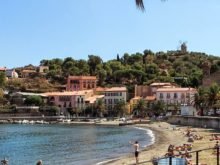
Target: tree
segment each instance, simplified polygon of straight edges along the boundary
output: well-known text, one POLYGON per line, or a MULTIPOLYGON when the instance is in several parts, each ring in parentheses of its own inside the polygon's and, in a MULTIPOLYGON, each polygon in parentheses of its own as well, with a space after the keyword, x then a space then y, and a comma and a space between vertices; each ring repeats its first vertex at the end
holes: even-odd
POLYGON ((214 109, 214 115, 216 115, 216 112, 217 106, 214 105, 218 103, 217 102, 220 98, 220 87, 215 83, 213 84, 209 87, 208 96, 208 103, 210 107, 214 109))
POLYGON ((87 56, 89 57, 88 62, 89 67, 90 65, 90 75, 95 75, 95 73, 97 65, 102 64, 102 59, 98 56, 92 55, 87 56))
POLYGON ((0 73, 0 88, 4 88, 6 82, 6 78, 5 73, 1 72, 0 73))
POLYGON ((28 96, 25 101, 26 106, 27 105, 31 105, 40 106, 43 102, 42 98, 39 96, 31 95, 33 96, 28 96))
POLYGON ((55 106, 51 106, 49 111, 55 115, 57 115, 60 109, 59 107, 55 106))
POLYGON ((114 107, 114 111, 115 115, 122 117, 126 114, 128 110, 126 104, 127 103, 123 100, 121 100, 117 102, 114 107))
POLYGON ((139 116, 144 117, 145 117, 146 113, 147 106, 144 100, 142 99, 140 99, 137 104, 134 108, 134 112, 135 110, 139 116))
POLYGON ((105 106, 102 99, 99 99, 96 104, 95 107, 96 111, 97 109, 97 115, 98 113, 99 117, 103 117, 103 115, 105 112, 105 106))
POLYGON ((143 0, 135 0, 136 4, 137 7, 143 11, 145 10, 145 9, 144 5, 143 0))
POLYGON ((200 110, 200 115, 203 116, 204 114, 204 110, 206 106, 207 108, 208 104, 208 97, 207 93, 208 94, 206 90, 203 88, 198 88, 197 92, 194 96, 193 100, 192 100, 191 104, 195 106, 194 107, 198 110, 196 111, 200 110))
POLYGON ((156 115, 160 115, 161 113, 165 113, 166 107, 165 103, 162 101, 158 101, 156 102, 152 105, 152 109, 156 115))

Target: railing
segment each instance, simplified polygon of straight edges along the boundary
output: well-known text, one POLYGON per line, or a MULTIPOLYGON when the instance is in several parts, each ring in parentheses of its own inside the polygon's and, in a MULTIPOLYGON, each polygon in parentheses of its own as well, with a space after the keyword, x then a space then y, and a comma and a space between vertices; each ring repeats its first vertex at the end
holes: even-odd
MULTIPOLYGON (((186 158, 185 159, 186 160, 185 162, 181 160, 177 161, 173 161, 179 157, 177 156, 185 156, 184 152, 183 154, 174 155, 169 157, 167 157, 157 158, 153 160, 152 161, 153 165, 185 165, 189 164, 196 165, 220 165, 219 160, 220 153, 219 151, 219 147, 213 148, 208 148, 189 152, 187 153, 195 156, 194 159, 190 159, 186 158), (207 154, 206 152, 206 157, 203 156, 203 160, 201 160, 200 153, 204 151, 209 151, 209 150, 213 151, 212 154, 214 153, 216 155, 213 155, 210 159, 209 157, 209 153, 207 154), (192 160, 195 162, 193 164, 192 160), (206 161, 204 160, 207 159, 206 161), (210 161, 211 159, 211 163, 210 161)), ((141 162, 141 164, 144 164, 144 162, 141 162)), ((150 161, 145 161, 148 162, 150 161)), ((182 159, 184 160, 184 158, 182 159)))

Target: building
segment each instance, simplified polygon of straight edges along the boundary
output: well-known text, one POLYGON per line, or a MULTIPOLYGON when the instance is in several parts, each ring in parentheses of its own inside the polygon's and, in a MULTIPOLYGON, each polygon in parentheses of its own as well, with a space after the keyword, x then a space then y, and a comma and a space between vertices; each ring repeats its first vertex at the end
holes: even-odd
POLYGON ((6 68, 7 67, 0 67, 0 72, 4 72, 5 74, 6 68))
POLYGON ((49 70, 49 66, 41 66, 37 67, 37 69, 38 73, 47 73, 49 70))
POLYGON ((110 88, 98 88, 97 87, 96 92, 104 95, 104 99, 105 107, 107 111, 111 111, 113 110, 115 105, 120 101, 128 102, 127 101, 127 91, 126 87, 114 87, 110 88))
POLYGON ((48 96, 48 102, 50 105, 54 105, 60 107, 60 109, 63 114, 67 114, 67 109, 70 108, 76 109, 83 110, 89 105, 95 104, 98 99, 100 99, 104 98, 104 95, 95 95, 93 90, 84 90, 82 91, 74 91, 58 92, 54 92, 46 93, 44 94, 48 96))
POLYGON ((38 72, 35 71, 37 70, 29 70, 25 69, 21 71, 21 78, 29 78, 38 72))
POLYGON ((83 90, 94 89, 96 88, 97 78, 94 76, 69 76, 67 82, 66 90, 69 91, 78 91, 83 90))
POLYGON ((162 101, 166 103, 167 104, 182 104, 191 105, 193 103, 195 92, 196 94, 197 90, 193 88, 178 88, 180 87, 175 88, 171 87, 173 88, 158 88, 156 91, 156 100, 162 101))
POLYGON ((170 82, 156 82, 149 85, 150 86, 146 85, 135 85, 135 94, 134 99, 133 97, 130 101, 130 107, 131 111, 132 111, 134 107, 138 104, 139 100, 141 100, 141 99, 145 101, 146 102, 151 102, 151 103, 155 101, 156 99, 156 90, 159 88, 163 88, 176 87, 177 85, 169 83, 170 82))
POLYGON ((157 89, 162 88, 174 88, 178 85, 174 85, 168 82, 162 82, 164 83, 161 82, 157 82, 159 83, 154 83, 150 84, 150 96, 155 96, 156 98, 156 93, 157 89))
POLYGON ((18 78, 18 73, 14 70, 16 69, 6 69, 5 73, 6 75, 6 77, 11 78, 18 78))

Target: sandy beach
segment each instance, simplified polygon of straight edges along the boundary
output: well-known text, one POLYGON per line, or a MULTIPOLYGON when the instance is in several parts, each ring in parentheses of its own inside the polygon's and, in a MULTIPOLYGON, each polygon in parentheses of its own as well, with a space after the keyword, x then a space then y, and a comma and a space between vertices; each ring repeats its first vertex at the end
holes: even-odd
MULTIPOLYGON (((189 127, 179 126, 174 126, 169 124, 165 122, 155 122, 151 124, 139 124, 135 126, 141 127, 148 128, 152 130, 155 136, 155 143, 141 151, 140 155, 139 156, 139 164, 145 165, 149 165, 152 164, 150 160, 154 157, 160 157, 164 156, 167 151, 169 145, 171 144, 177 146, 179 146, 185 144, 189 144, 189 142, 187 142, 188 138, 185 134, 188 128, 189 127)), ((199 128, 190 128, 194 134, 198 135, 203 137, 202 140, 195 140, 195 141, 191 143, 193 147, 192 146, 192 151, 213 147, 216 143, 216 141, 214 140, 210 140, 213 133, 218 133, 218 130, 199 128)), ((199 153, 199 161, 200 165, 212 165, 216 164, 216 155, 214 154, 212 149, 204 151, 203 151, 199 153)), ((131 165, 135 164, 134 154, 129 154, 128 156, 122 157, 117 160, 112 161, 104 164, 113 165, 131 165)), ((196 159, 195 153, 192 153, 192 164, 196 162, 195 157, 196 159)), ((131 151, 132 153, 132 149, 131 147, 131 151)))

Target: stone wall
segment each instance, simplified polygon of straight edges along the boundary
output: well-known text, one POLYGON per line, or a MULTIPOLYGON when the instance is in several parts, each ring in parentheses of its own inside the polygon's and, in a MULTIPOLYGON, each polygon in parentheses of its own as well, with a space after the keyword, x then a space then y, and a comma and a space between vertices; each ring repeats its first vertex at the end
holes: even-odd
POLYGON ((176 124, 180 125, 191 126, 197 127, 212 128, 219 129, 220 127, 220 118, 216 117, 206 117, 198 116, 200 117, 190 116, 171 116, 168 118, 168 122, 172 124, 176 124))

